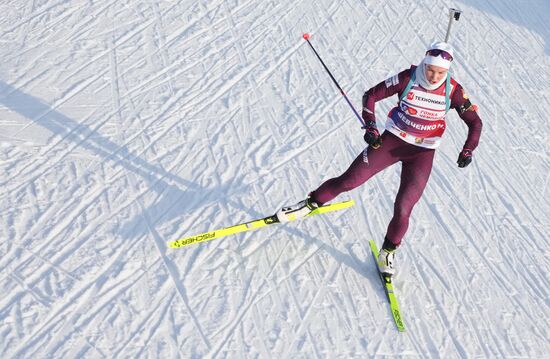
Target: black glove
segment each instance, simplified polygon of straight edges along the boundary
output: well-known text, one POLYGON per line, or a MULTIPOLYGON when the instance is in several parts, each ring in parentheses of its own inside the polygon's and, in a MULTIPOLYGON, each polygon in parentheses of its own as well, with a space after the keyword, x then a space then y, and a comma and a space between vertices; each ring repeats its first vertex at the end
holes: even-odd
POLYGON ((467 149, 463 149, 460 153, 457 161, 458 167, 463 168, 469 165, 472 161, 472 150, 467 149))
POLYGON ((372 121, 369 121, 364 128, 365 130, 364 138, 365 142, 371 146, 375 149, 377 149, 382 145, 382 141, 381 136, 376 126, 376 122, 372 121))

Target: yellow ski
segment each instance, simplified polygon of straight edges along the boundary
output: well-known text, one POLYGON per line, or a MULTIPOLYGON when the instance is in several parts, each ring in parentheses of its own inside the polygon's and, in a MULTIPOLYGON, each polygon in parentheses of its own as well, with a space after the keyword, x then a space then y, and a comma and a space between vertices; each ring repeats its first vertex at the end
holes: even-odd
MULTIPOLYGON (((236 225, 192 236, 179 239, 168 243, 170 248, 178 248, 223 237, 234 234, 253 230, 274 224, 280 223, 275 215, 236 225)), ((352 200, 348 201, 340 202, 319 207, 307 215, 310 216, 344 209, 352 206, 356 203, 352 200)))
MULTIPOLYGON (((384 276, 378 271, 381 280, 385 290, 387 298, 389 302, 394 321, 399 332, 405 332, 405 327, 395 293, 391 276, 384 276)), ((370 240, 370 245, 378 270, 378 257, 379 251, 376 245, 374 240, 370 240)))

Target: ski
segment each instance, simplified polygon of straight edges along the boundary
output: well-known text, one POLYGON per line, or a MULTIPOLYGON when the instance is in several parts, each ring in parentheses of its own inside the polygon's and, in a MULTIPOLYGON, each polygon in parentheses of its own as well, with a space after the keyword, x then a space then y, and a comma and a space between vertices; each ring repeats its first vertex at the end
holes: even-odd
POLYGON ((374 258, 378 271, 379 275, 385 290, 387 298, 389 302, 391 311, 396 325, 399 332, 405 332, 405 327, 395 293, 391 276, 384 276, 379 270, 378 262, 378 258, 379 252, 374 240, 370 240, 370 245, 374 258))
MULTIPOLYGON (((188 237, 182 238, 168 243, 169 247, 174 248, 178 248, 227 236, 239 233, 253 230, 275 224, 280 223, 275 214, 264 218, 251 221, 224 228, 211 231, 188 237)), ((307 215, 311 216, 344 209, 352 206, 356 203, 352 200, 321 206, 307 215)))

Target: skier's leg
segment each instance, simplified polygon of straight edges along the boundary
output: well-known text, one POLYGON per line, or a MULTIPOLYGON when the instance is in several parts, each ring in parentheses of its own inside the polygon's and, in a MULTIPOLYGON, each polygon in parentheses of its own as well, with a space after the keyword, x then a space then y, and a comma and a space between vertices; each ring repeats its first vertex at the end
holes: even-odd
POLYGON ((383 144, 379 149, 375 149, 368 147, 355 159, 347 170, 340 176, 330 179, 325 182, 317 189, 311 193, 311 198, 320 204, 327 203, 343 192, 349 191, 361 185, 377 173, 398 161, 399 159, 394 149, 403 144, 401 140, 388 132, 383 133, 383 144))
POLYGON ((394 215, 389 224, 383 248, 390 250, 394 249, 401 244, 401 241, 407 230, 409 225, 409 219, 413 208, 420 198, 426 186, 431 172, 435 150, 423 149, 409 160, 404 160, 403 162, 400 187, 394 205, 394 215))

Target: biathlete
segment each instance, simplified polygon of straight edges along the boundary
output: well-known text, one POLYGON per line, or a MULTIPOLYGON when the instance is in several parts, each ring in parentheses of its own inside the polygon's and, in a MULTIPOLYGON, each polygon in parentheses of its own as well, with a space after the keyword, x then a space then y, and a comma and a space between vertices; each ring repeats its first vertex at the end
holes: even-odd
POLYGON ((380 171, 398 162, 402 164, 400 186, 395 200, 393 217, 390 221, 378 259, 381 272, 385 275, 393 275, 395 271, 395 252, 400 245, 409 225, 409 218, 413 208, 423 193, 431 172, 435 149, 439 146, 446 127, 446 115, 450 109, 455 109, 468 128, 468 135, 457 161, 458 167, 463 168, 471 164, 473 152, 478 145, 482 127, 482 121, 478 115, 476 106, 471 103, 463 88, 448 72, 453 60, 453 48, 445 42, 434 42, 429 47, 418 67, 414 65, 366 91, 362 99, 363 106, 362 115, 365 125, 364 140, 369 144, 342 175, 328 180, 310 194, 307 199, 288 207, 284 207, 276 213, 280 222, 287 222, 290 216, 297 218, 303 217, 316 208, 332 200, 340 194, 358 187, 380 171), (384 132, 380 134, 376 126, 375 103, 395 94, 399 97, 398 104, 388 114, 384 132))

